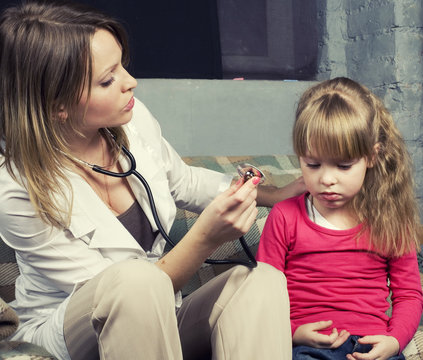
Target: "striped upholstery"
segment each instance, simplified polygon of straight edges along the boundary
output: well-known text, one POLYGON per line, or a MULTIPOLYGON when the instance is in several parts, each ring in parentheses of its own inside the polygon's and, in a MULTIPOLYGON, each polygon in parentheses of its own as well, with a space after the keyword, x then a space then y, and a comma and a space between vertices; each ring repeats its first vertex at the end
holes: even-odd
POLYGON ((14 285, 16 278, 19 274, 19 270, 16 261, 14 251, 4 244, 3 240, 0 237, 0 296, 4 301, 9 302, 14 299, 14 285))
MULTIPOLYGON (((230 174, 236 177, 238 176, 236 168, 239 163, 248 163, 260 168, 266 176, 266 184, 278 186, 283 186, 291 182, 300 175, 299 164, 296 156, 277 155, 279 156, 236 156, 226 157, 222 156, 212 157, 188 157, 184 159, 189 165, 203 167, 230 174)), ((183 290, 184 295, 188 294, 215 276, 226 270, 231 265, 214 265, 204 264, 183 290)), ((175 242, 179 241, 195 222, 197 215, 188 211, 178 209, 174 225, 170 232, 170 236, 175 242)), ((257 250, 258 241, 270 209, 263 207, 259 207, 257 219, 245 237, 246 242, 254 255, 257 250)), ((215 259, 242 258, 247 259, 238 240, 234 240, 221 246, 210 258, 215 259)))
MULTIPOLYGON (((188 157, 183 160, 190 165, 204 167, 237 176, 236 166, 240 163, 247 162, 260 168, 266 175, 266 184, 278 186, 286 185, 300 175, 299 165, 296 157, 291 155, 270 155, 268 156, 233 156, 229 157, 219 156, 188 157)), ((0 240, 0 295, 6 302, 14 299, 14 281, 19 273, 13 251, 0 240)), ((227 269, 228 265, 212 265, 204 264, 195 275, 183 289, 185 295, 190 293, 216 275, 227 269)), ((175 221, 170 233, 171 238, 176 242, 180 240, 195 222, 197 215, 188 211, 178 209, 175 221)), ((268 208, 260 207, 256 222, 245 236, 246 241, 254 255, 257 249, 259 237, 269 212, 268 208)), ((404 352, 407 360, 418 360, 423 359, 423 323, 420 328, 404 352)), ((237 239, 222 246, 210 257, 218 259, 245 257, 237 239)), ((423 258, 420 252, 419 257, 419 266, 423 273, 423 258)))

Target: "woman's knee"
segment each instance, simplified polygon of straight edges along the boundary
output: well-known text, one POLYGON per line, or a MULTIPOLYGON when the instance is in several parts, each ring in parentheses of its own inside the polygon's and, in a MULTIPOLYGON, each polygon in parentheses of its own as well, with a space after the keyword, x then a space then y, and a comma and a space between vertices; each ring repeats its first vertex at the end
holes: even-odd
POLYGON ((169 276, 155 265, 147 261, 139 259, 131 259, 113 265, 105 271, 105 273, 100 282, 100 287, 105 287, 122 298, 129 297, 137 297, 145 299, 150 296, 154 297, 167 296, 173 296, 173 287, 169 276))
POLYGON ((286 286, 286 278, 284 274, 282 272, 271 265, 262 262, 258 262, 257 265, 257 277, 260 277, 269 281, 282 284, 284 286, 286 286))
POLYGON ((269 264, 258 262, 257 267, 253 269, 249 269, 245 267, 240 266, 235 269, 235 273, 241 274, 245 278, 243 282, 251 292, 265 294, 280 297, 287 297, 287 282, 284 274, 269 264))

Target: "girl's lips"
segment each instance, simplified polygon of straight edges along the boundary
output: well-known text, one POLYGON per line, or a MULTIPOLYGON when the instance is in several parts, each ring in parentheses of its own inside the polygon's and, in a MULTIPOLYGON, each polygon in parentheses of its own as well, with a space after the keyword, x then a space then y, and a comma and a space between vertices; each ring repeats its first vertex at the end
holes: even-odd
POLYGON ((125 106, 124 111, 128 111, 132 110, 133 106, 134 108, 134 104, 135 102, 134 97, 131 97, 131 98, 127 105, 125 106))
POLYGON ((320 193, 319 196, 321 198, 324 200, 329 201, 335 201, 340 199, 340 195, 336 193, 320 193))

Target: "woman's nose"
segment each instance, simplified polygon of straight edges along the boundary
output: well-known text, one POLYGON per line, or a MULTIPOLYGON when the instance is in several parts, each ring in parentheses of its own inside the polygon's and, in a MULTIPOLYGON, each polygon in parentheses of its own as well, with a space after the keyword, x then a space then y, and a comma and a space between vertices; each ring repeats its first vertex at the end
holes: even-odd
POLYGON ((134 89, 137 85, 137 80, 125 70, 126 75, 124 83, 124 91, 126 91, 134 89))

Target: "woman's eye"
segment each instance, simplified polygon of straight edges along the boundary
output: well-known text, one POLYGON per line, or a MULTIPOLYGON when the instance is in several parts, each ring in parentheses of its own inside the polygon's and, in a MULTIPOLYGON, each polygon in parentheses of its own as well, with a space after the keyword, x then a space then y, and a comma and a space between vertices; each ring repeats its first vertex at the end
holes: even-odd
POLYGON ((109 80, 105 81, 100 84, 103 87, 107 87, 111 85, 114 81, 115 80, 114 77, 111 77, 109 80))

